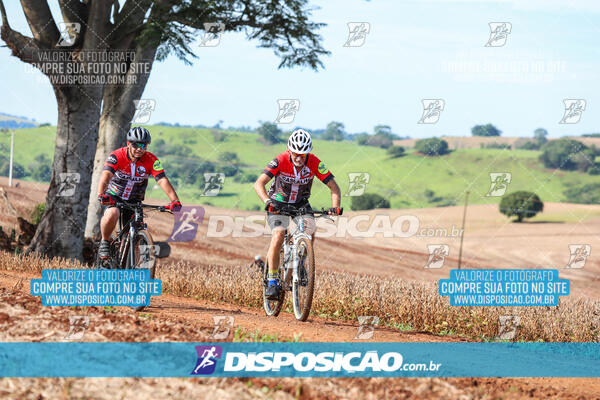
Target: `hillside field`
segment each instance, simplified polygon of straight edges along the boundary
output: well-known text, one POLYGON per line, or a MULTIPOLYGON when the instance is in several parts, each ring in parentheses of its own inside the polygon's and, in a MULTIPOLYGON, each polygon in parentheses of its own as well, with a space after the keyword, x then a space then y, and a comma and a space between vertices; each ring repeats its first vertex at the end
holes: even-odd
MULTIPOLYGON (((470 190, 470 204, 498 204, 500 197, 486 197, 490 187, 490 172, 510 172, 513 176, 506 193, 519 190, 529 190, 537 193, 544 202, 565 202, 564 190, 573 185, 596 182, 597 178, 581 172, 571 172, 545 169, 538 159, 540 151, 467 148, 457 149, 442 157, 423 157, 408 149, 405 156, 393 159, 389 157, 384 149, 359 145, 349 141, 337 142, 314 140, 314 152, 334 174, 344 194, 348 192, 349 184, 348 172, 369 172, 370 180, 366 188, 366 193, 377 193, 390 200, 392 208, 420 208, 438 206, 459 205, 463 203, 465 190, 470 190), (433 191, 434 195, 425 195, 426 190, 433 191)), ((192 167, 208 160, 217 163, 217 171, 228 163, 219 160, 219 155, 225 152, 237 153, 242 175, 259 174, 267 163, 277 154, 285 150, 285 143, 266 145, 260 142, 258 134, 224 131, 226 138, 222 141, 216 141, 210 129, 203 129, 157 126, 148 126, 154 141, 149 148, 168 166, 187 162, 190 167, 188 175, 201 174, 192 167), (170 150, 180 147, 184 155, 165 155, 155 149, 158 139, 163 139, 170 150)), ((201 203, 219 207, 250 210, 259 208, 261 204, 253 190, 252 182, 235 182, 233 177, 226 177, 223 189, 217 197, 201 197, 203 184, 188 184, 182 179, 175 180, 174 184, 184 203, 201 203)), ((55 126, 16 130, 15 138, 15 162, 25 167, 33 163, 36 156, 44 153, 52 161, 55 141, 55 126)), ((315 207, 330 206, 329 190, 318 182, 314 182, 311 202, 315 207)), ((10 143, 10 134, 0 134, 0 150, 7 156, 10 143)), ((148 192, 148 198, 166 199, 161 190, 151 183, 148 192)), ((342 202, 345 207, 349 207, 349 197, 345 197, 342 202)))

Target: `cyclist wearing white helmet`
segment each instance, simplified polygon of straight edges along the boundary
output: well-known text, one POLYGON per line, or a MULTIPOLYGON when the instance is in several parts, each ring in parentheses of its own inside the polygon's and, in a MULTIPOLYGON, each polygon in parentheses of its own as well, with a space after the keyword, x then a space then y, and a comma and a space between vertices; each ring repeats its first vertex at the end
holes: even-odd
POLYGON ((269 283, 266 294, 268 298, 275 299, 279 298, 280 289, 279 282, 277 281, 280 251, 284 238, 285 231, 289 222, 289 217, 277 216, 277 210, 283 205, 292 206, 298 209, 304 207, 310 208, 309 199, 314 175, 331 189, 332 208, 328 211, 330 215, 340 215, 340 189, 331 173, 320 159, 311 153, 312 147, 311 135, 303 129, 296 129, 289 137, 287 146, 288 150, 276 156, 266 167, 255 183, 254 188, 260 198, 265 204, 265 209, 268 214, 268 221, 273 233, 267 257, 269 283), (268 192, 266 190, 266 185, 273 177, 275 179, 268 192))

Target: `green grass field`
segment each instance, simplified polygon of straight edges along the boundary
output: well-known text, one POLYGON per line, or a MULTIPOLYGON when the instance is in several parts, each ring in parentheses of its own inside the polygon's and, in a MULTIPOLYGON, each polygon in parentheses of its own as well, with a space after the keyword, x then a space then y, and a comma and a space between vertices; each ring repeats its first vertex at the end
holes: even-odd
MULTIPOLYGON (((462 204, 465 190, 470 190, 470 204, 499 203, 499 197, 485 197, 490 188, 490 172, 510 172, 513 176, 506 193, 518 190, 528 190, 537 193, 544 202, 564 202, 563 191, 570 185, 594 182, 597 178, 584 173, 548 170, 538 161, 539 151, 484 149, 461 149, 441 157, 423 157, 410 151, 402 158, 390 159, 383 149, 358 145, 350 141, 338 142, 314 140, 314 152, 334 174, 343 194, 347 192, 349 185, 348 172, 367 172, 371 176, 365 192, 380 194, 390 200, 392 208, 432 207, 438 205, 462 204), (434 191, 434 195, 425 195, 426 190, 434 191)), ((238 155, 244 173, 259 173, 276 154, 285 150, 285 143, 267 146, 260 142, 257 134, 226 131, 226 141, 216 142, 210 130, 159 126, 149 126, 154 143, 160 138, 170 145, 184 145, 191 149, 192 154, 205 160, 216 161, 222 152, 233 152, 238 155)), ((206 204, 227 208, 256 209, 262 205, 254 191, 251 183, 235 183, 232 177, 227 177, 222 191, 217 197, 201 197, 201 187, 177 182, 177 191, 185 204, 206 204)), ((15 161, 24 166, 29 165, 37 155, 45 153, 51 160, 54 152, 55 126, 17 130, 15 136, 15 161)), ((313 195, 310 202, 316 207, 330 207, 329 189, 317 181, 313 185, 313 195)), ((3 152, 10 146, 10 134, 0 134, 0 146, 3 152)), ((149 186, 148 197, 157 198, 166 198, 160 189, 154 189, 152 182, 149 186)), ((172 156, 163 157, 157 152, 157 157, 174 162, 188 158, 172 156)), ((349 207, 349 196, 342 199, 343 206, 349 207)), ((148 150, 153 151, 152 144, 148 150)))

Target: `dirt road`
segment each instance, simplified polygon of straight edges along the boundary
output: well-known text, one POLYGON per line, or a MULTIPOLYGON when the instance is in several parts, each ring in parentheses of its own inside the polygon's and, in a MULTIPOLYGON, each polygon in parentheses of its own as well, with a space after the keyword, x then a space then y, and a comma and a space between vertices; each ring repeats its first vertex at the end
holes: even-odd
MULTIPOLYGON (((0 393, 5 398, 66 398, 70 396, 103 399, 122 397, 138 399, 149 398, 189 398, 193 396, 213 394, 222 398, 331 398, 470 399, 519 399, 523 398, 600 399, 600 379, 592 378, 370 378, 286 378, 280 379, 246 378, 242 379, 158 378, 1 378, 0 393)), ((146 313, 136 314, 126 307, 108 310, 92 306, 85 310, 68 307, 41 307, 40 300, 29 295, 29 279, 40 276, 12 271, 0 271, 0 328, 3 341, 63 341, 69 330, 69 316, 84 314, 89 316, 90 324, 83 341, 184 341, 197 342, 210 341, 214 315, 232 315, 235 319, 235 326, 242 329, 241 340, 251 340, 251 333, 284 340, 298 339, 307 342, 314 341, 331 342, 335 341, 352 342, 357 330, 356 323, 314 318, 304 323, 295 321, 292 314, 284 312, 277 318, 266 318, 261 310, 178 297, 166 294, 154 299, 146 313)), ((378 328, 373 337, 374 341, 417 342, 464 341, 462 338, 401 331, 389 328, 378 328)), ((232 332, 227 340, 232 340, 232 332)))

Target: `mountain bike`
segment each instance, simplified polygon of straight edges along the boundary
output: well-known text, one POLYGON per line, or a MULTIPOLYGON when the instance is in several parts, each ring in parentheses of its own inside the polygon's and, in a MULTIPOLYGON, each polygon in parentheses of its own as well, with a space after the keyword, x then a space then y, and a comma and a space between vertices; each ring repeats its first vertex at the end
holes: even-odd
MULTIPOLYGON (((115 206, 120 210, 119 225, 116 238, 112 239, 110 243, 110 258, 103 260, 96 254, 95 268, 116 269, 150 269, 150 279, 155 279, 156 263, 156 258, 160 258, 167 257, 170 252, 170 246, 166 243, 160 243, 160 245, 155 246, 151 236, 147 229, 147 224, 143 221, 144 216, 143 209, 154 209, 159 211, 172 213, 168 206, 159 206, 144 204, 140 202, 132 203, 116 202, 115 206), (124 221, 123 210, 130 210, 134 213, 129 221, 124 221), (154 248, 157 247, 158 251, 154 248)), ((143 310, 145 306, 132 307, 137 311, 143 310)))
POLYGON ((284 304, 286 291, 291 291, 294 313, 297 320, 304 321, 308 318, 312 304, 315 281, 315 261, 311 234, 307 232, 307 222, 302 216, 311 215, 317 218, 326 218, 331 219, 325 209, 318 211, 312 210, 308 207, 296 208, 287 206, 279 209, 279 215, 292 217, 296 225, 295 230, 291 233, 286 230, 282 247, 280 251, 280 264, 278 270, 278 278, 281 286, 280 297, 276 301, 266 298, 266 289, 268 285, 268 262, 263 271, 263 303, 266 316, 278 316, 284 304))

